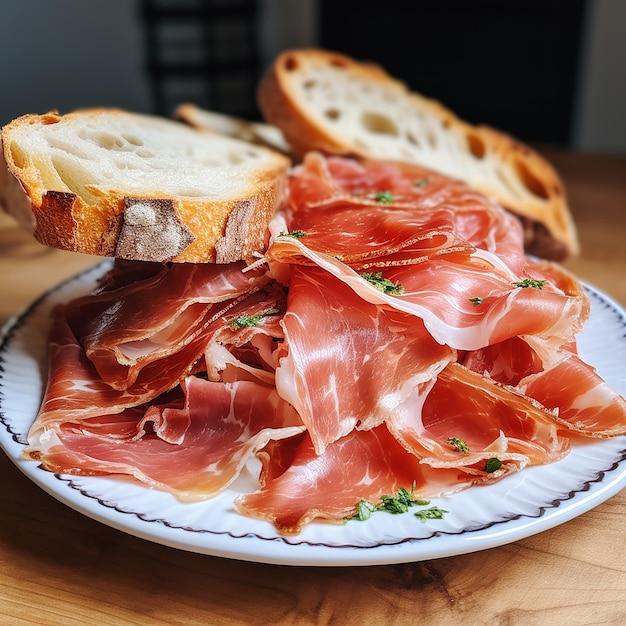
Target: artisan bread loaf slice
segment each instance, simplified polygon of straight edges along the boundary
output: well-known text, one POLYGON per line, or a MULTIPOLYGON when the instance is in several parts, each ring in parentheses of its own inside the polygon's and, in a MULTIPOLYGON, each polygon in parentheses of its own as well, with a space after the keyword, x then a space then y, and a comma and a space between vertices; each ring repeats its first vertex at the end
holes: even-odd
MULTIPOLYGON (((176 121, 113 109, 89 109, 66 114, 25 115, 2 128, 2 151, 8 171, 21 186, 30 202, 19 202, 16 193, 2 195, 5 209, 31 230, 41 243, 54 247, 90 254, 145 261, 210 262, 225 263, 249 258, 266 245, 267 226, 284 194, 289 160, 277 152, 214 133, 202 132, 176 121)), ((14 180, 2 187, 15 190, 14 180)))
POLYGON ((462 180, 483 193, 494 198, 519 217, 525 226, 527 250, 542 257, 561 260, 578 253, 578 241, 561 180, 550 164, 535 151, 506 135, 488 127, 469 125, 439 103, 413 92, 378 66, 359 62, 337 53, 314 49, 288 50, 276 59, 259 86, 259 105, 267 122, 279 128, 297 156, 314 149, 330 154, 352 155, 371 159, 399 161, 419 165, 462 180))
POLYGON ((195 128, 216 132, 242 140, 267 147, 289 155, 292 149, 286 142, 280 130, 276 127, 265 123, 249 121, 241 118, 204 109, 192 103, 183 103, 176 107, 174 114, 175 118, 195 128))

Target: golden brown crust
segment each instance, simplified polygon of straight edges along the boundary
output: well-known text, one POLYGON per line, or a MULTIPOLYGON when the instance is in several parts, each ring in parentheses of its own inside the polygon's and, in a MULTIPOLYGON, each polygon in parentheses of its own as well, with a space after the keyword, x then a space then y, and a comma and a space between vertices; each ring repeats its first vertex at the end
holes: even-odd
POLYGON ((473 187, 497 200, 532 227, 526 230, 532 238, 528 242, 529 251, 556 261, 579 253, 578 241, 561 180, 552 166, 536 151, 503 133, 488 127, 467 124, 438 102, 410 92, 404 84, 390 76, 377 65, 359 62, 339 53, 315 49, 287 50, 278 57, 261 81, 258 92, 259 105, 267 121, 280 128, 298 158, 311 149, 324 153, 412 163, 464 180, 473 187), (326 99, 323 90, 330 91, 344 79, 350 88, 339 88, 326 99), (378 98, 379 106, 376 112, 373 98, 367 98, 368 93, 378 98), (351 88, 361 90, 352 97, 351 88), (388 104, 388 113, 380 102, 388 104))
POLYGON ((479 190, 488 195, 495 195, 500 202, 518 216, 523 223, 530 225, 532 230, 528 232, 526 242, 527 251, 538 256, 557 261, 561 261, 579 253, 579 246, 575 226, 571 216, 563 183, 557 172, 549 162, 537 152, 521 142, 504 133, 483 125, 474 127, 463 123, 463 127, 469 136, 478 137, 479 141, 489 145, 493 152, 511 173, 516 174, 519 182, 531 194, 531 198, 524 196, 521 200, 494 193, 493 187, 486 180, 482 185, 479 181, 474 184, 479 190))
POLYGON ((267 242, 267 226, 275 214, 279 201, 278 178, 277 185, 269 187, 267 191, 236 202, 212 203, 211 211, 205 211, 194 203, 177 202, 162 198, 120 198, 119 209, 109 205, 97 215, 86 212, 75 195, 65 192, 49 192, 44 195, 41 207, 33 207, 36 220, 35 238, 42 244, 61 249, 94 255, 136 260, 201 263, 206 262, 226 263, 241 259, 252 260, 254 253, 264 249, 267 242), (125 207, 130 203, 157 206, 171 206, 171 219, 166 219, 164 210, 156 211, 158 218, 153 228, 133 229, 125 225, 125 207), (180 237, 171 237, 173 222, 179 225, 180 237), (172 249, 171 244, 173 238, 186 245, 172 249), (242 206, 253 208, 244 212, 248 223, 242 223, 242 206))

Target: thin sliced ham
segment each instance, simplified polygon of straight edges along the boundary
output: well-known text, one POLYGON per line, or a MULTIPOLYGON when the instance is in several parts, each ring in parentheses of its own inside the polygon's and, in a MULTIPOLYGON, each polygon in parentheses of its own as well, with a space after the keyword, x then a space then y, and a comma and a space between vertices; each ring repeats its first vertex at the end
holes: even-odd
MULTIPOLYGON (((133 389, 122 391, 113 388, 101 379, 93 364, 88 358, 66 320, 64 307, 57 307, 53 312, 48 341, 48 380, 42 403, 37 417, 30 429, 28 437, 32 452, 38 450, 41 441, 50 431, 55 430, 63 423, 76 423, 83 419, 110 414, 120 413, 125 409, 143 404, 160 394, 144 389, 137 392, 133 389)), ((184 363, 182 370, 188 368, 188 363, 184 363)), ((173 384, 167 384, 166 387, 171 388, 173 384)))
POLYGON ((460 182, 423 168, 373 162, 365 164, 338 157, 323 158, 319 153, 309 153, 293 174, 290 185, 291 211, 287 214, 288 229, 304 231, 316 242, 310 246, 319 251, 329 251, 347 241, 346 254, 354 254, 365 249, 370 254, 380 254, 382 249, 388 252, 397 249, 403 235, 407 241, 416 236, 415 229, 452 228, 456 236, 472 246, 494 253, 506 261, 513 270, 524 266, 523 239, 520 223, 496 203, 460 182))
POLYGON ((339 523, 355 514, 358 502, 362 499, 375 502, 384 494, 393 495, 401 488, 409 490, 415 485, 415 498, 430 498, 451 493, 475 484, 479 480, 469 475, 460 475, 455 469, 435 469, 421 463, 417 457, 408 453, 383 425, 368 431, 355 431, 327 446, 323 454, 317 454, 308 435, 278 442, 259 455, 267 466, 265 474, 275 476, 256 492, 238 496, 234 502, 239 513, 271 522, 282 535, 297 535, 304 525, 314 520, 339 523), (281 472, 286 457, 289 462, 288 468, 281 472), (275 463, 279 466, 278 470, 270 467, 275 463))
POLYGON ((487 346, 478 350, 466 352, 462 357, 461 362, 467 368, 477 373, 488 377, 494 381, 504 385, 515 386, 524 378, 543 369, 543 361, 531 346, 522 337, 513 337, 504 341, 487 346))
POLYGON ((356 429, 371 429, 392 415, 398 406, 408 402, 419 385, 433 380, 441 369, 457 356, 453 350, 436 342, 426 331, 419 319, 411 319, 386 306, 376 306, 360 298, 355 292, 345 289, 343 283, 317 267, 302 269, 297 266, 293 268, 289 290, 288 308, 283 320, 286 342, 286 353, 276 373, 276 383, 279 393, 297 409, 307 427, 317 453, 321 454, 327 445, 356 429))
MULTIPOLYGON (((64 424, 55 434, 54 442, 38 457, 49 469, 74 474, 117 474, 131 476, 150 487, 169 492, 184 501, 195 501, 214 497, 235 480, 254 451, 263 447, 269 440, 295 436, 303 430, 296 413, 277 394, 273 387, 250 382, 217 383, 190 376, 183 383, 184 402, 176 401, 171 404, 150 406, 136 423, 131 437, 113 439, 104 432, 99 422, 76 425, 64 424)), ((129 434, 128 414, 120 417, 129 434)))
POLYGON ((556 344, 568 343, 582 327, 589 311, 588 300, 576 281, 556 266, 530 261, 524 256, 520 226, 497 205, 458 182, 433 174, 381 164, 362 165, 336 158, 325 160, 318 154, 310 154, 295 172, 291 184, 291 209, 284 219, 287 232, 276 232, 266 256, 274 276, 282 275, 276 265, 292 264, 316 265, 343 282, 365 300, 373 304, 385 304, 405 313, 419 317, 436 340, 459 350, 475 350, 522 334, 541 334, 553 337, 556 344), (362 279, 363 268, 380 267, 385 280, 402 287, 404 293, 391 295, 383 293, 362 279), (377 193, 385 187, 391 200, 376 202, 377 193), (537 288, 519 288, 526 283, 541 286, 537 288), (415 185, 415 179, 428 181, 426 185, 415 185), (369 187, 362 187, 369 178, 369 187))
MULTIPOLYGON (((235 263, 225 266, 206 264, 176 264, 161 267, 160 272, 151 271, 146 279, 138 280, 134 274, 131 282, 123 282, 119 276, 105 281, 108 287, 92 295, 77 299, 68 304, 66 313, 69 324, 96 368, 102 380, 119 389, 126 389, 134 384, 142 369, 172 355, 197 339, 208 323, 224 315, 237 300, 261 288, 268 280, 267 276, 253 272, 243 273, 244 263, 235 263), (158 293, 158 303, 153 301, 158 293)), ((153 264, 147 264, 151 270, 153 264)))
POLYGON ((295 263, 300 255, 340 280, 364 300, 373 304, 389 306, 404 313, 420 318, 436 341, 459 350, 474 350, 523 334, 542 334, 553 337, 558 345, 570 341, 583 326, 588 310, 588 301, 582 290, 575 294, 564 293, 557 284, 546 282, 541 289, 516 286, 526 280, 546 281, 540 267, 533 268, 530 276, 514 275, 494 257, 482 252, 471 254, 458 253, 437 256, 423 263, 386 268, 381 276, 392 284, 398 285, 404 290, 401 295, 393 295, 382 292, 362 277, 360 273, 333 256, 310 250, 303 240, 282 236, 271 245, 268 255, 272 261, 295 263))
POLYGON ((511 340, 463 355, 463 364, 470 369, 500 383, 511 386, 548 409, 552 418, 562 435, 573 437, 577 434, 589 437, 603 438, 626 434, 626 400, 612 389, 600 376, 594 368, 581 359, 573 342, 556 349, 537 337, 518 337, 511 340))
POLYGON ((572 436, 578 434, 588 437, 602 438, 626 435, 626 400, 618 394, 600 377, 595 369, 580 358, 575 352, 564 350, 559 352, 560 358, 556 358, 541 371, 527 376, 520 381, 517 387, 521 392, 537 400, 554 412, 554 420, 563 434, 572 436))
MULTIPOLYGON (((283 335, 276 320, 272 319, 257 328, 232 329, 230 322, 239 315, 253 313, 281 303, 284 307, 284 291, 277 285, 261 291, 256 291, 231 303, 225 308, 223 303, 208 306, 201 332, 196 333, 192 341, 169 350, 167 356, 147 362, 139 369, 133 383, 121 389, 104 380, 69 325, 65 307, 57 307, 53 313, 48 343, 48 380, 43 400, 36 420, 30 429, 29 438, 31 445, 36 446, 36 441, 45 431, 58 428, 61 424, 75 422, 98 416, 118 413, 126 409, 147 403, 176 387, 185 377, 202 368, 199 361, 211 353, 212 345, 219 341, 231 345, 240 345, 251 335, 269 328, 279 337, 283 335), (227 312, 229 316, 221 317, 213 312, 214 305, 220 314, 227 312)), ((222 354, 220 363, 226 368, 226 362, 246 368, 252 373, 257 372, 260 379, 272 384, 274 375, 262 368, 247 364, 233 356, 226 358, 222 354)), ((218 365, 212 361, 211 367, 216 373, 218 365)), ((149 299, 149 293, 144 293, 144 300, 149 299)))
POLYGON ((389 422, 389 428, 408 450, 433 467, 453 467, 472 474, 484 475, 486 461, 496 457, 503 464, 496 476, 521 469, 528 465, 538 465, 553 462, 562 458, 569 452, 569 440, 560 436, 552 415, 546 408, 512 388, 501 385, 456 363, 450 363, 438 376, 435 384, 424 398, 421 413, 405 411, 389 422), (463 441, 468 449, 460 450, 450 442, 463 441))

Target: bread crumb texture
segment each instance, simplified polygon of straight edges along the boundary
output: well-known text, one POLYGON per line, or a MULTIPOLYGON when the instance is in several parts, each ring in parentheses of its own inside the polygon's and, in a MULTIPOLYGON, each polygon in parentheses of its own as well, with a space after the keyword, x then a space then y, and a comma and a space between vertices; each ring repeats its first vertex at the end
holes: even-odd
MULTIPOLYGON (((4 155, 10 172, 20 183, 29 199, 36 221, 35 236, 45 244, 86 253, 150 261, 215 262, 215 243, 224 236, 230 212, 259 195, 272 205, 272 214, 254 212, 251 218, 271 220, 278 198, 266 197, 276 188, 275 179, 285 177, 290 161, 278 152, 218 134, 196 129, 176 121, 112 109, 79 110, 63 116, 52 113, 20 117, 3 128, 4 155)), ((248 226, 254 235, 238 248, 244 259, 263 243, 267 222, 248 226)))

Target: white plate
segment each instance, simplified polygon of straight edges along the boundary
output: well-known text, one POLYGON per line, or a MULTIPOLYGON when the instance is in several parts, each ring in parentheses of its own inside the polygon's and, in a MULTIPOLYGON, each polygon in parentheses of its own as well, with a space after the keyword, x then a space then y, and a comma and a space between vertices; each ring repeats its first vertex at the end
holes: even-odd
MULTIPOLYGON (((235 514, 231 501, 238 492, 254 489, 253 472, 242 476, 232 488, 212 501, 184 505, 168 495, 126 481, 101 477, 76 477, 54 474, 41 469, 37 462, 22 460, 28 429, 36 416, 45 380, 45 341, 50 310, 56 304, 88 292, 109 266, 108 261, 48 291, 3 329, 0 346, 0 444, 11 459, 34 482, 57 499, 89 517, 130 534, 165 545, 194 552, 260 562, 280 564, 338 566, 384 564, 415 561, 466 553, 505 544, 541 532, 582 514, 619 492, 626 484, 626 436, 577 446, 563 461, 550 465, 526 469, 491 486, 477 487, 431 503, 449 511, 442 520, 422 522, 411 513, 400 515, 376 513, 366 522, 352 521, 343 525, 312 523, 296 538, 279 537, 271 524, 235 514)), ((622 395, 626 394, 626 312, 606 295, 586 285, 592 306, 591 319, 579 339, 580 354, 622 395)))

